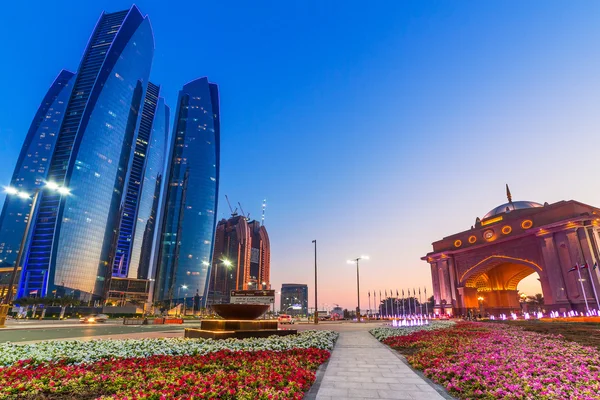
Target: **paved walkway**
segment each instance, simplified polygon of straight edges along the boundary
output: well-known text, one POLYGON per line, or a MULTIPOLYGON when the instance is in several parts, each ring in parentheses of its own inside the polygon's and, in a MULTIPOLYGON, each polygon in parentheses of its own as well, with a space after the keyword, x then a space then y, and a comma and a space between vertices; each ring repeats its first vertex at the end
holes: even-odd
POLYGON ((341 332, 321 382, 316 400, 353 399, 413 399, 426 400, 445 399, 428 382, 419 376, 408 366, 391 350, 379 342, 366 330, 341 332))

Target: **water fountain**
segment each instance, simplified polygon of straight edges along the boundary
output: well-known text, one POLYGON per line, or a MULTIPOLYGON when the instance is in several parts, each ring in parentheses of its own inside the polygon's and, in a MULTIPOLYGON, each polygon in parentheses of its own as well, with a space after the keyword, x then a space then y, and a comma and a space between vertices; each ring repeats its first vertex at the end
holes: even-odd
POLYGON ((216 314, 224 319, 210 319, 201 321, 200 329, 190 328, 185 329, 185 338, 207 338, 218 339, 237 338, 266 337, 275 335, 280 336, 284 336, 297 333, 296 329, 278 329, 278 320, 257 320, 271 307, 267 304, 214 304, 213 308, 216 314))

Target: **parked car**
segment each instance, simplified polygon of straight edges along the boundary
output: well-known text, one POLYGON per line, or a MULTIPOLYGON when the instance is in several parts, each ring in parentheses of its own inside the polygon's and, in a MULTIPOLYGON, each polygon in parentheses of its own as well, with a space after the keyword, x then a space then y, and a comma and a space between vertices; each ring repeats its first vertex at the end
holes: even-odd
POLYGON ((81 323, 92 323, 105 322, 109 318, 108 315, 102 314, 92 314, 92 315, 81 317, 80 320, 81 323))
POLYGON ((284 314, 282 314, 278 316, 278 322, 282 324, 294 324, 294 318, 290 315, 284 314))

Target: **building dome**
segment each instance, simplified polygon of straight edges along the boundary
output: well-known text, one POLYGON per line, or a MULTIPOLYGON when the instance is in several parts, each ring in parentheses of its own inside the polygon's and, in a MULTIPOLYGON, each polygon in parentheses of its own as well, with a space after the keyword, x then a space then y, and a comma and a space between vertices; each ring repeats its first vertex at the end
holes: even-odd
POLYGON ((503 204, 493 209, 484 216, 483 219, 486 219, 497 215, 516 210, 523 209, 543 207, 544 206, 536 202, 526 201, 517 201, 503 204))

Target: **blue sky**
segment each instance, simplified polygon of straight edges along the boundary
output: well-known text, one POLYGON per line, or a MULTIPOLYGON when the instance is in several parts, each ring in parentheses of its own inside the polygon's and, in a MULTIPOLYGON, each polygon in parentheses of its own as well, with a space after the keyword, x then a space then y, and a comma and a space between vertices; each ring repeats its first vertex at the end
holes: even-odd
MULTIPOLYGON (((221 193, 258 218, 263 197, 268 201, 266 224, 272 240, 272 283, 309 283, 312 300, 313 264, 312 239, 319 240, 320 303, 351 308, 356 304, 355 270, 344 261, 365 252, 372 258, 361 266, 362 306, 367 304, 366 290, 430 286, 429 267, 418 258, 429 251, 434 240, 468 228, 480 217, 505 200, 504 183, 509 183, 515 199, 548 202, 571 199, 600 206, 600 192, 596 182, 600 92, 600 58, 598 54, 600 2, 507 1, 374 1, 232 2, 210 1, 139 1, 138 7, 150 16, 157 45, 151 79, 162 86, 169 105, 174 106, 178 89, 188 81, 204 75, 219 84, 221 97, 222 148, 221 193)), ((130 7, 129 1, 96 1, 12 2, 3 5, 0 22, 4 59, 0 66, 3 94, 0 98, 1 182, 8 182, 24 136, 43 95, 61 67, 75 70, 93 27, 102 10, 115 11, 130 7)), ((220 199, 219 217, 229 215, 224 197, 220 199)))

